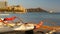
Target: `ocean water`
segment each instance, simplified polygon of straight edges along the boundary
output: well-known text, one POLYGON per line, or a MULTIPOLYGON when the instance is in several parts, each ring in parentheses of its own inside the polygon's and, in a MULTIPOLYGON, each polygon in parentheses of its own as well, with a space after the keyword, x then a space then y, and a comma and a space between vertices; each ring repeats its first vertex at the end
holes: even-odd
MULTIPOLYGON (((8 15, 0 15, 0 19, 1 18, 9 17, 16 16, 22 19, 24 23, 28 22, 29 23, 33 22, 34 23, 38 23, 43 20, 44 21, 44 25, 55 26, 60 26, 60 14, 52 14, 44 12, 27 12, 29 13, 17 14, 11 13, 8 15)), ((15 21, 17 21, 16 19, 15 21)))

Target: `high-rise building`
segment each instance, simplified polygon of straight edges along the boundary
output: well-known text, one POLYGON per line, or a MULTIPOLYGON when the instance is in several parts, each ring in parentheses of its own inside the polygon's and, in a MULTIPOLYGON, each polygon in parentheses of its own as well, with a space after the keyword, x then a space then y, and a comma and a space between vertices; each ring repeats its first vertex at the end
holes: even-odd
POLYGON ((7 5, 7 2, 5 1, 0 1, 0 9, 4 9, 7 5))

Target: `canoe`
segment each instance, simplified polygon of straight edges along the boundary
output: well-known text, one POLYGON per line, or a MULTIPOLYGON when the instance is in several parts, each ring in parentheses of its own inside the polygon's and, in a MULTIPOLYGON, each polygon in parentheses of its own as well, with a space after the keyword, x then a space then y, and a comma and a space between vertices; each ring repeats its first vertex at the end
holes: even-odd
POLYGON ((34 24, 29 24, 31 23, 27 24, 19 24, 15 25, 17 24, 12 24, 4 25, 0 25, 0 32, 4 32, 13 31, 25 31, 34 29, 34 24))

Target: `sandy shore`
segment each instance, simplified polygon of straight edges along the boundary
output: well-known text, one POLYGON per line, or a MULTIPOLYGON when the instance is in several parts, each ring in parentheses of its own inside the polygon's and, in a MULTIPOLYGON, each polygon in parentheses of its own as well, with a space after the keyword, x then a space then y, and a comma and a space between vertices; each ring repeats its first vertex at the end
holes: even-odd
MULTIPOLYGON (((0 34, 25 34, 25 32, 17 31, 13 31, 9 32, 1 33, 0 34)), ((43 34, 39 31, 35 32, 33 33, 35 34, 43 34)), ((56 34, 60 34, 60 32, 56 32, 56 34)), ((44 34, 46 34, 45 32, 44 34)))
MULTIPOLYGON (((39 29, 35 29, 34 32, 34 34, 41 34, 41 31, 45 33, 49 32, 53 30, 56 30, 56 34, 60 34, 60 26, 53 26, 55 27, 51 26, 43 26, 39 29)), ((1 34, 25 34, 25 32, 23 31, 12 31, 8 32, 0 33, 1 34)))

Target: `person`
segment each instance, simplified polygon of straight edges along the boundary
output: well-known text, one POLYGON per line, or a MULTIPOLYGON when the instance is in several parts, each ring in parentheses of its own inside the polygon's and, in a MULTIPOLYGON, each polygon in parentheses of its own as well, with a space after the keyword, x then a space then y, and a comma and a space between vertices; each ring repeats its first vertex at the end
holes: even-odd
POLYGON ((16 17, 17 16, 13 16, 9 18, 5 17, 7 18, 4 18, 4 21, 13 21, 16 17))
POLYGON ((38 29, 39 28, 43 25, 43 21, 39 22, 41 23, 35 25, 34 29, 38 29))
POLYGON ((4 18, 0 18, 0 25, 4 25, 8 24, 8 21, 4 21, 4 18))
POLYGON ((3 18, 0 18, 0 22, 3 22, 3 18))
POLYGON ((15 20, 16 16, 12 16, 12 17, 7 18, 9 17, 7 17, 3 19, 3 21, 4 25, 8 25, 10 22, 8 21, 12 21, 15 20))
POLYGON ((0 26, 3 25, 3 18, 0 18, 0 26))
POLYGON ((25 34, 34 34, 33 30, 38 29, 43 25, 43 21, 42 21, 38 24, 34 25, 34 29, 25 31, 25 34))
POLYGON ((12 17, 7 18, 9 17, 4 18, 3 23, 4 21, 4 24, 10 23, 7 21, 11 21, 15 20, 16 16, 12 16, 12 17))

